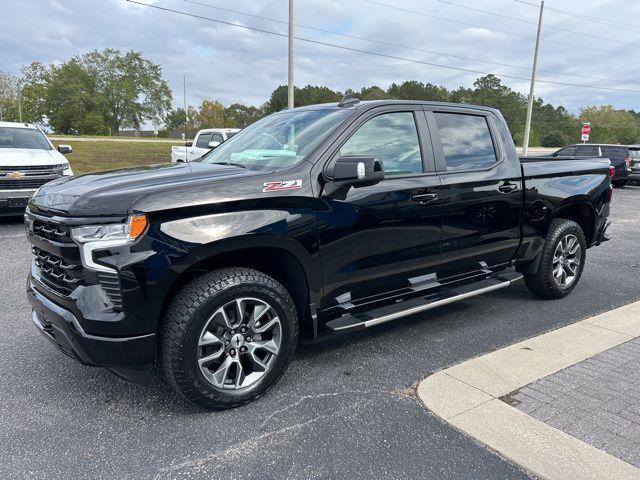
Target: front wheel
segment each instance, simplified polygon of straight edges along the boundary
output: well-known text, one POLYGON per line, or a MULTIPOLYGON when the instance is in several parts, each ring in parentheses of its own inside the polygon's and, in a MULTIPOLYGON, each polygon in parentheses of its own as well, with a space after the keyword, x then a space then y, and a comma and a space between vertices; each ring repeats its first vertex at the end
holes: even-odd
POLYGON ((294 353, 298 334, 297 313, 292 299, 284 287, 273 278, 261 272, 245 268, 227 268, 205 274, 195 279, 180 290, 172 302, 163 321, 160 336, 160 362, 165 378, 170 386, 189 401, 208 408, 221 409, 236 407, 252 401, 270 389, 284 373, 294 353))
POLYGON ((614 180, 613 182, 612 180, 612 185, 617 188, 620 188, 625 186, 629 183, 628 182, 627 180, 614 180))
POLYGON ((529 290, 541 297, 547 299, 555 299, 565 297, 575 288, 582 274, 586 257, 586 241, 581 227, 575 221, 564 219, 554 219, 550 225, 536 273, 525 275, 525 282, 529 290))

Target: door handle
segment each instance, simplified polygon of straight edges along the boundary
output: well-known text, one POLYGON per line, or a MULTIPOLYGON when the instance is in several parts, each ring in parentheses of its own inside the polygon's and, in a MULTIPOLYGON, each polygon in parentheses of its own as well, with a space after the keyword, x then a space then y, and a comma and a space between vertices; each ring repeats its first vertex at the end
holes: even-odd
POLYGON ((499 186, 498 189, 501 193, 510 193, 515 191, 519 189, 517 184, 506 183, 499 186))
POLYGON ((439 194, 435 193, 427 193, 425 194, 421 194, 415 195, 411 197, 411 200, 418 203, 425 204, 435 200, 439 198, 439 194))

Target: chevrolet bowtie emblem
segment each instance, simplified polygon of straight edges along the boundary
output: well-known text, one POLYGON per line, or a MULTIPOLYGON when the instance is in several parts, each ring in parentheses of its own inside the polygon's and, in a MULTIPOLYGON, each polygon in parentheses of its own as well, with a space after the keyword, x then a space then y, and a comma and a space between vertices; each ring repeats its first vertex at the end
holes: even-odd
POLYGON ((6 178, 13 179, 18 180, 16 179, 20 179, 25 176, 24 175, 22 172, 18 171, 14 171, 6 174, 6 178))

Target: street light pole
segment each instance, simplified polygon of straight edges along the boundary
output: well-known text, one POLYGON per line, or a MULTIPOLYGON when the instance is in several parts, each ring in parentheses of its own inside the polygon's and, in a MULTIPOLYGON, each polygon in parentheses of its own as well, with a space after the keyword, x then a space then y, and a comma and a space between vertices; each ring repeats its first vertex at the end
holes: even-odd
POLYGON ((22 109, 21 105, 22 97, 22 87, 20 83, 18 81, 18 108, 19 118, 19 122, 22 123, 22 109))
POLYGON ((530 91, 529 95, 525 128, 523 144, 523 156, 527 156, 528 152, 531 125, 532 113, 535 91, 535 81, 540 38, 543 14, 544 6, 544 0, 541 0, 540 9, 534 55, 531 79, 530 91))
POLYGON ((294 0, 289 0, 289 13, 288 36, 288 108, 290 109, 294 108, 294 50, 293 52, 294 44, 294 0))

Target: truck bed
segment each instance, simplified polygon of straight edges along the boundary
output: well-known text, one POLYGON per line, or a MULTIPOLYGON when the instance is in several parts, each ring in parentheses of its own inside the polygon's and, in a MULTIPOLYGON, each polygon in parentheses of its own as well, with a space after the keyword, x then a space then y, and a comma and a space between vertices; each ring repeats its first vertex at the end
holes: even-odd
POLYGON ((520 162, 525 177, 530 177, 551 175, 556 176, 560 174, 572 172, 580 172, 584 173, 593 172, 597 172, 608 173, 608 168, 610 164, 609 159, 598 157, 565 157, 538 156, 534 157, 520 157, 520 162))

